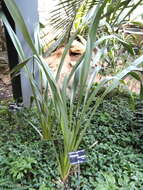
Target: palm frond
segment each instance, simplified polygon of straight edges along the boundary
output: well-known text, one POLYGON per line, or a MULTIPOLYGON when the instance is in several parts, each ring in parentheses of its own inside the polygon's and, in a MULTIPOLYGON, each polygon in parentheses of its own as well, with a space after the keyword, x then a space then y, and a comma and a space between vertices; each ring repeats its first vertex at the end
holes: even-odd
MULTIPOLYGON (((77 30, 82 31, 78 28, 87 27, 87 28, 90 26, 92 18, 92 14, 89 14, 93 11, 92 10, 98 3, 102 3, 104 1, 94 0, 60 0, 60 3, 58 0, 54 9, 51 11, 50 16, 49 22, 52 27, 52 31, 50 32, 57 32, 56 40, 57 39, 61 39, 57 42, 53 43, 49 50, 49 52, 51 52, 67 40, 68 40, 72 33, 76 32, 77 30)), ((107 7, 104 11, 104 15, 102 16, 102 20, 103 19, 113 27, 120 27, 121 24, 127 20, 128 17, 128 20, 130 15, 143 1, 143 0, 133 1, 135 0, 109 0, 108 3, 107 7)))
POLYGON ((58 0, 57 4, 53 10, 51 11, 50 16, 49 22, 51 27, 52 27, 51 33, 55 32, 56 30, 57 34, 56 39, 63 39, 58 41, 54 42, 50 48, 49 47, 49 52, 51 52, 67 40, 69 39, 70 35, 78 29, 79 28, 74 26, 79 25, 77 26, 82 25, 82 20, 83 22, 84 17, 94 5, 95 5, 100 1, 96 0, 60 0, 60 3, 58 0))

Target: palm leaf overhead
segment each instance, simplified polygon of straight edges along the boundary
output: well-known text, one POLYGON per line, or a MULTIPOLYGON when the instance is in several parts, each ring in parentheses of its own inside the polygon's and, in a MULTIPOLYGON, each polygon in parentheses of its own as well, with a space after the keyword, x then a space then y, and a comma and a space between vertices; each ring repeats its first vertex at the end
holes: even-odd
MULTIPOLYGON (((52 51, 62 43, 69 39, 72 33, 78 30, 79 30, 80 33, 82 27, 87 26, 85 27, 89 27, 92 19, 92 9, 99 3, 104 1, 101 0, 57 0, 57 3, 53 10, 52 10, 50 14, 50 18, 49 22, 52 27, 52 31, 57 33, 56 39, 58 39, 52 46, 50 50, 52 51)), ((127 18, 129 19, 130 14, 136 9, 138 5, 140 5, 143 1, 143 0, 137 0, 139 1, 131 0, 109 0, 107 8, 108 9, 104 10, 104 14, 102 18, 113 27, 115 27, 119 28, 121 24, 127 20, 127 18)))

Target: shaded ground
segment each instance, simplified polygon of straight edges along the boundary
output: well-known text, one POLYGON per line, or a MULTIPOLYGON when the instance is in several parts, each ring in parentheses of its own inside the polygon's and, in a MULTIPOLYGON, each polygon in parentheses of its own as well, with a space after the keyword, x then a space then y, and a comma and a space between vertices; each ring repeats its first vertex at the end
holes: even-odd
POLYGON ((0 54, 0 100, 7 99, 12 97, 12 90, 10 78, 7 58, 7 54, 6 51, 1 51, 0 54))
POLYGON ((10 82, 9 75, 6 74, 2 75, 4 74, 1 75, 0 73, 0 100, 7 99, 11 97, 12 97, 12 90, 10 82))
POLYGON ((7 99, 11 97, 12 97, 12 90, 10 78, 8 64, 8 60, 6 46, 6 42, 5 37, 4 30, 1 20, 0 21, 0 100, 7 99))

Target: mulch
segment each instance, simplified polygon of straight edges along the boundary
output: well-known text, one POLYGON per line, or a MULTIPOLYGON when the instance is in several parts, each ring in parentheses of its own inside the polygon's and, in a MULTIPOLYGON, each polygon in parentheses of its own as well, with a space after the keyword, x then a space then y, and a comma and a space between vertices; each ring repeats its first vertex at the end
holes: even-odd
POLYGON ((8 61, 7 57, 6 52, 4 52, 0 51, 0 59, 1 57, 0 62, 0 102, 1 100, 5 100, 11 98, 12 98, 12 90, 11 81, 9 73, 8 61))
POLYGON ((10 77, 8 70, 8 66, 4 68, 1 68, 0 71, 0 101, 3 100, 7 99, 12 98, 12 89, 10 77))
POLYGON ((5 100, 11 98, 12 98, 12 89, 11 84, 5 84, 2 80, 1 78, 0 81, 0 102, 1 100, 5 100))
POLYGON ((8 99, 12 97, 12 89, 10 77, 9 73, 8 60, 7 52, 6 47, 6 41, 5 39, 4 30, 1 20, 0 21, 0 101, 3 100, 8 99))

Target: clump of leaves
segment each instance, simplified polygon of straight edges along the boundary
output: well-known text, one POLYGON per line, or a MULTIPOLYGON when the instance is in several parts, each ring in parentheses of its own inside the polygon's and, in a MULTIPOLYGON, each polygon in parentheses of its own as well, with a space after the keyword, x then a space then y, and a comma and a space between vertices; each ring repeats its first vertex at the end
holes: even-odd
POLYGON ((31 174, 31 170, 33 169, 33 165, 37 164, 37 162, 34 158, 30 157, 22 157, 22 156, 18 158, 14 161, 10 163, 10 168, 11 166, 10 173, 11 174, 13 178, 20 179, 20 180, 25 176, 23 175, 27 175, 30 176, 31 174))

